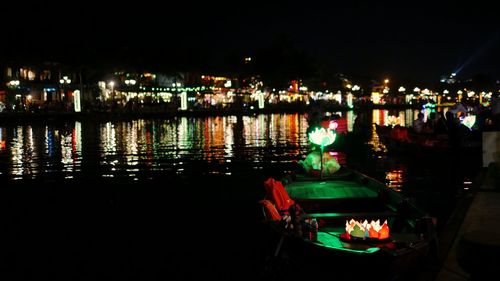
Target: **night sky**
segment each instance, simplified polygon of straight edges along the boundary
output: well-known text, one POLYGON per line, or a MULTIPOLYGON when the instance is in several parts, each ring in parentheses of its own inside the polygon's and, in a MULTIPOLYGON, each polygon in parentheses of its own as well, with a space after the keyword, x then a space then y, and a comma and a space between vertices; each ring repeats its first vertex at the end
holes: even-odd
POLYGON ((437 81, 441 75, 457 71, 459 78, 467 78, 479 74, 500 78, 500 21, 493 3, 482 3, 475 1, 464 3, 441 2, 437 3, 418 1, 419 5, 407 2, 387 3, 382 1, 339 3, 335 1, 279 1, 255 2, 234 1, 227 3, 177 1, 119 3, 96 7, 85 6, 84 2, 67 3, 63 8, 57 4, 48 4, 40 2, 36 4, 13 6, 1 10, 2 22, 9 27, 3 29, 0 58, 48 59, 77 64, 110 64, 160 67, 167 65, 172 69, 230 69, 235 60, 244 56, 257 56, 268 49, 285 48, 296 51, 326 72, 338 72, 381 77, 397 76, 401 79, 437 81))

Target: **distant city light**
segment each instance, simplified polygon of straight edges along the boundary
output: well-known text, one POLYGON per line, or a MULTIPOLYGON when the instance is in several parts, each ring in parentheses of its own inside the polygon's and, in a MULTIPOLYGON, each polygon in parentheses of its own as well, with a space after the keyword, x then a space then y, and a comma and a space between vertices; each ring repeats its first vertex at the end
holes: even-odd
POLYGON ((136 80, 132 79, 127 79, 126 81, 125 79, 125 84, 128 85, 134 85, 136 84, 136 80))
POLYGON ((74 111, 77 112, 81 112, 81 97, 80 92, 79 90, 75 90, 74 93, 74 111))
POLYGON ((9 83, 10 86, 19 86, 20 82, 19 80, 11 80, 9 83))
POLYGON ((59 80, 60 84, 69 84, 71 83, 71 79, 68 78, 68 76, 63 76, 63 78, 59 80))

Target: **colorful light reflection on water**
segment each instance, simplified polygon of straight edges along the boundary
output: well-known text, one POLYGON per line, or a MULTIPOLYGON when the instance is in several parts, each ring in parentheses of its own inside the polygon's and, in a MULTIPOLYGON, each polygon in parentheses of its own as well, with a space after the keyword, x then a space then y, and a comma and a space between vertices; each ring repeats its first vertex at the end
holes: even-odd
POLYGON ((0 130, 1 141, 7 144, 0 151, 0 156, 8 158, 5 171, 0 171, 13 179, 34 178, 61 174, 66 178, 78 177, 90 173, 102 177, 127 177, 138 178, 142 174, 166 171, 177 174, 192 174, 197 173, 230 175, 240 168, 263 169, 267 166, 277 163, 294 163, 308 150, 308 142, 306 134, 307 122, 303 116, 298 114, 271 114, 273 115, 211 117, 201 118, 180 117, 175 119, 135 120, 124 122, 87 123, 78 121, 55 125, 33 125, 4 127, 0 130))
MULTIPOLYGON (((251 171, 259 171, 267 169, 285 170, 294 168, 297 161, 303 159, 310 149, 307 133, 308 124, 303 114, 269 114, 268 115, 209 117, 181 117, 170 119, 134 120, 96 123, 92 122, 64 122, 52 124, 39 122, 31 125, 14 125, 0 127, 0 175, 4 178, 19 180, 26 179, 48 178, 65 179, 89 177, 111 177, 130 178, 136 180, 153 177, 158 174, 189 175, 241 175, 251 171)), ((427 169, 423 166, 409 167, 414 159, 395 159, 388 156, 387 150, 380 141, 375 131, 375 127, 371 125, 366 144, 371 148, 366 157, 371 157, 373 164, 364 164, 360 167, 381 175, 377 179, 385 181, 390 188, 403 189, 409 178, 409 172, 419 169, 427 169)), ((409 124, 419 110, 374 110, 366 113, 369 117, 368 123, 387 124, 397 119, 402 125, 409 124)), ((348 135, 356 128, 354 122, 359 116, 353 111, 336 113, 345 119, 348 135)), ((351 155, 336 150, 337 141, 332 147, 339 163, 344 164, 355 161, 351 155)))

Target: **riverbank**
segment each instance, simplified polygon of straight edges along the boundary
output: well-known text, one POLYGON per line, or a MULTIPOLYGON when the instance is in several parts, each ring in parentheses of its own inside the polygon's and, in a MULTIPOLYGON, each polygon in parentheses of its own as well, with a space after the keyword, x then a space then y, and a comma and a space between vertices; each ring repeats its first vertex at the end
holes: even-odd
POLYGON ((500 174, 498 170, 493 172, 489 170, 483 170, 479 177, 479 184, 476 189, 471 195, 469 199, 469 204, 459 208, 460 213, 459 218, 452 229, 456 230, 448 237, 449 249, 443 257, 442 265, 436 278, 436 281, 447 280, 473 280, 487 278, 497 275, 500 271, 497 266, 500 262, 500 255, 497 253, 500 248, 500 228, 498 222, 500 215, 500 193, 496 177, 500 174))
MULTIPOLYGON (((97 110, 90 110, 79 112, 55 111, 19 112, 0 112, 0 123, 16 123, 23 122, 27 123, 41 121, 46 121, 73 120, 77 121, 86 120, 124 120, 162 118, 173 118, 179 116, 197 117, 212 116, 249 116, 259 114, 286 113, 304 113, 308 111, 309 107, 301 104, 295 104, 297 105, 268 107, 263 109, 255 108, 218 108, 179 110, 161 110, 151 109, 138 111, 112 110, 103 111, 97 110)), ((330 106, 322 108, 328 112, 348 111, 352 110, 357 111, 363 111, 377 109, 407 109, 411 108, 415 109, 420 108, 416 105, 379 105, 367 104, 351 108, 344 106, 330 106)))

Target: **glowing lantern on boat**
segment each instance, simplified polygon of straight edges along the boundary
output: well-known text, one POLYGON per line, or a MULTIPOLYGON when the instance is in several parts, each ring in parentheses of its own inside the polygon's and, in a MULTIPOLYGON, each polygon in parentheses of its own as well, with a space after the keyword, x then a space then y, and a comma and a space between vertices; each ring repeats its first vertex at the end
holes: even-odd
POLYGON ((374 221, 372 220, 369 224, 367 220, 362 223, 353 219, 349 220, 351 221, 346 221, 346 233, 341 237, 349 239, 352 237, 363 239, 367 239, 367 238, 380 240, 389 238, 389 228, 386 219, 382 225, 380 225, 380 220, 374 221))
POLYGON ((462 124, 466 126, 470 129, 474 126, 476 120, 476 116, 474 115, 468 115, 470 116, 465 116, 462 121, 462 124))
POLYGON ((314 131, 309 133, 309 140, 313 143, 321 146, 322 147, 327 146, 331 144, 335 141, 336 137, 336 134, 330 129, 320 128, 316 128, 314 131))
POLYGON ((327 127, 331 130, 336 130, 338 126, 338 123, 335 121, 330 121, 329 123, 329 127, 327 127))
POLYGON ((322 127, 321 128, 317 128, 312 132, 309 133, 309 140, 313 143, 319 145, 321 150, 320 177, 321 178, 322 177, 323 163, 323 155, 324 147, 329 145, 333 143, 334 142, 336 138, 336 134, 330 128, 326 129, 322 127))

